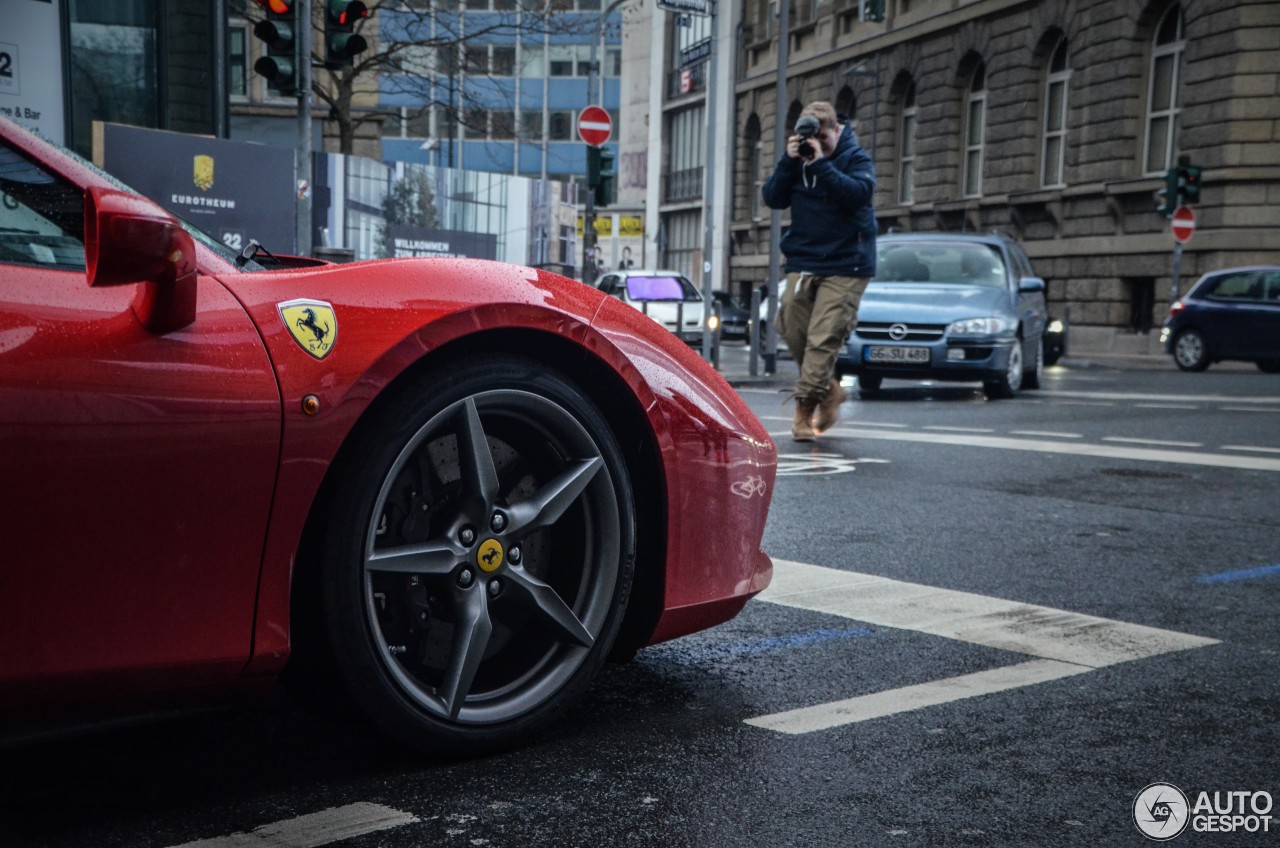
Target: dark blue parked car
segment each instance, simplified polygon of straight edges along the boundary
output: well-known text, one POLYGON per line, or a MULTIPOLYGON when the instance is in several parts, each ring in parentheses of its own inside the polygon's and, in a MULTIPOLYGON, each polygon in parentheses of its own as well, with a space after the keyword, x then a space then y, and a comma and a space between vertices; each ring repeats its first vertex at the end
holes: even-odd
POLYGON ((888 234, 877 237, 877 275, 868 286, 858 309, 858 323, 837 363, 840 374, 855 374, 863 392, 875 392, 884 378, 981 381, 990 397, 1011 397, 1020 390, 1039 388, 1045 359, 1044 338, 1047 322, 1044 280, 1035 274, 1025 253, 1015 241, 1004 235, 934 233, 926 234, 888 234))
POLYGON ((1179 368, 1185 371, 1202 371, 1214 362, 1225 360, 1253 361, 1265 373, 1280 373, 1280 266, 1256 266, 1220 270, 1206 274, 1179 300, 1174 302, 1162 329, 1161 341, 1179 368))

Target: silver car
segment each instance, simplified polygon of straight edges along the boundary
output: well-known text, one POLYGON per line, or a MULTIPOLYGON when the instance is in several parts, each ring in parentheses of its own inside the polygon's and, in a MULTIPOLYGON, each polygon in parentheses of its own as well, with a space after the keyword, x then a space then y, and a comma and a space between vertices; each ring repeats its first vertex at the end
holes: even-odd
POLYGON ((668 270, 632 270, 608 271, 596 280, 595 286, 605 293, 617 298, 639 310, 671 331, 679 338, 689 344, 702 344, 705 311, 702 292, 679 272, 668 270))
POLYGON ((876 392, 885 378, 981 381, 989 397, 1011 397, 1022 389, 1038 389, 1044 365, 1044 338, 1047 322, 1044 279, 1036 276, 1022 248, 1008 236, 935 233, 931 234, 887 234, 877 238, 877 274, 868 286, 859 307, 857 324, 837 362, 839 373, 857 375, 862 391, 876 392))

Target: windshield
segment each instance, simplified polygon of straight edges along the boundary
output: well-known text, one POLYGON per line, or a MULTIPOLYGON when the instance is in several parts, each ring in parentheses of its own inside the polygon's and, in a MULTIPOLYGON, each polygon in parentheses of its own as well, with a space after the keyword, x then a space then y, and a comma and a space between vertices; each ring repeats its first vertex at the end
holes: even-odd
POLYGON ((877 251, 877 274, 873 279, 880 282, 935 283, 950 283, 1003 288, 1008 284, 1003 256, 995 246, 977 243, 912 242, 906 243, 880 242, 877 251))
POLYGON ((653 275, 651 276, 629 276, 626 281, 628 299, 635 301, 674 301, 701 302, 702 296, 691 283, 681 277, 670 275, 653 275))

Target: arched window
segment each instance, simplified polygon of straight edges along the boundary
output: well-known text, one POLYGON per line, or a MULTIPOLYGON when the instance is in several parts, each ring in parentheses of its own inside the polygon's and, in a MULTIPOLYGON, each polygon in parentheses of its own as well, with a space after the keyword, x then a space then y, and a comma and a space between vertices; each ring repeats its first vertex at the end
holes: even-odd
POLYGON ((980 63, 973 72, 966 99, 965 143, 964 156, 963 190, 966 197, 980 196, 982 191, 983 147, 986 99, 985 78, 985 66, 980 63))
POLYGON ((1146 137, 1145 173, 1162 173, 1173 163, 1176 153, 1180 106, 1180 95, 1183 54, 1185 47, 1181 7, 1175 4, 1168 10, 1158 26, 1152 49, 1146 137))
POLYGON ((1067 105, 1071 72, 1067 62, 1067 42, 1065 38, 1060 40, 1049 61, 1045 90, 1042 153, 1042 187, 1063 186, 1066 142, 1067 105))
POLYGON ((898 199, 901 204, 911 204, 914 198, 914 165, 917 117, 916 92, 915 83, 911 82, 906 88, 903 96, 900 131, 899 174, 898 199))

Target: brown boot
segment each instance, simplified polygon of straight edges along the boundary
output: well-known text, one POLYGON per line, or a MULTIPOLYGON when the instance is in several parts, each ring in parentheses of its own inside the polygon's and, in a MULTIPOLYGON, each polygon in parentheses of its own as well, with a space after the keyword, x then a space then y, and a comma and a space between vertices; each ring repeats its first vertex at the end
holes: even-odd
POLYGON ((812 426, 813 430, 819 434, 831 428, 837 421, 839 417, 839 407, 849 396, 837 380, 832 379, 829 384, 828 391, 824 398, 818 403, 812 426))
POLYGON ((795 414, 792 431, 794 441, 801 442, 814 441, 815 434, 811 425, 811 421, 818 402, 810 398, 796 397, 795 402, 795 414))

